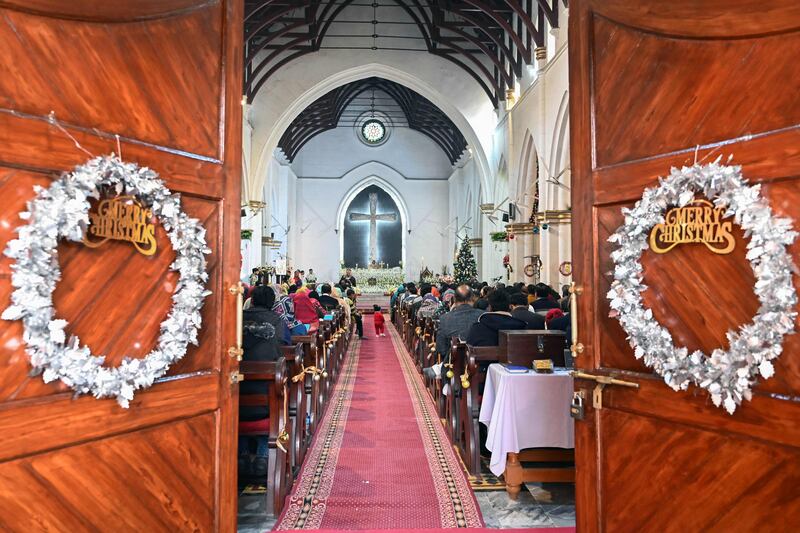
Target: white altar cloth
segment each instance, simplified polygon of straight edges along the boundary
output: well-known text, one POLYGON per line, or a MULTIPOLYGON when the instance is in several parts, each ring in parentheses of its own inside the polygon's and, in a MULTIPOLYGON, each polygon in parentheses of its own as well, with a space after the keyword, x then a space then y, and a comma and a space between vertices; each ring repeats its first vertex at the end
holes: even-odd
POLYGON ((532 370, 524 374, 509 373, 501 364, 491 364, 488 369, 486 382, 478 420, 488 427, 486 447, 492 452, 490 466, 491 471, 498 476, 505 471, 507 452, 518 453, 523 449, 541 447, 574 448, 574 424, 569 412, 573 393, 573 379, 568 370, 557 370, 552 374, 538 374, 532 370))

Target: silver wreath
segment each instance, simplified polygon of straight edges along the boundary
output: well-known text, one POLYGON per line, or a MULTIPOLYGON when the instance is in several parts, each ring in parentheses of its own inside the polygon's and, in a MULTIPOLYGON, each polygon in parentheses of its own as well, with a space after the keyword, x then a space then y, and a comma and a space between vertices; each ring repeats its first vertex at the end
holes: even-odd
POLYGON ((714 404, 732 414, 743 399, 750 400, 759 375, 766 379, 774 374, 773 360, 781 355, 783 338, 795 330, 797 295, 791 278, 795 268, 787 247, 798 237, 790 219, 775 216, 766 200, 760 195, 760 185, 748 185, 739 166, 720 165, 718 160, 711 164, 671 169, 670 176, 659 179, 659 185, 645 190, 640 200, 631 209, 623 208, 624 222, 608 240, 619 247, 610 254, 614 264, 613 281, 608 295, 612 316, 617 318, 627 334, 635 356, 664 378, 665 383, 675 390, 686 390, 691 383, 708 390, 714 404), (700 192, 718 207, 724 208, 749 238, 747 255, 756 279, 754 291, 761 305, 751 322, 727 333, 729 350, 717 348, 708 356, 700 351, 689 352, 686 347, 676 347, 669 331, 653 318, 652 310, 645 308, 641 293, 646 290, 640 258, 643 251, 648 248, 648 233, 657 223, 663 223, 665 210, 671 206, 686 206, 700 192))
POLYGON ((96 398, 115 397, 122 407, 127 408, 135 390, 149 387, 186 353, 189 344, 197 344, 203 300, 211 293, 204 288, 208 280, 205 255, 211 252, 206 243, 205 230, 198 220, 188 217, 181 209, 179 195, 171 193, 154 170, 124 162, 112 155, 93 159, 58 178, 47 188, 35 187, 36 196, 27 204, 27 210, 19 216, 28 223, 17 229, 18 237, 8 243, 4 254, 13 260, 11 305, 1 314, 4 320, 22 320, 27 353, 35 373, 41 373, 45 382, 60 380, 78 393, 92 393, 96 398), (61 274, 58 259, 57 246, 60 239, 81 242, 89 223, 90 198, 100 198, 101 190, 108 190, 136 197, 150 208, 167 232, 176 256, 169 269, 179 272, 179 279, 172 297, 173 305, 161 326, 156 347, 143 359, 125 357, 118 367, 104 367, 105 356, 96 356, 74 336, 66 338, 67 321, 56 317, 52 296, 61 274))

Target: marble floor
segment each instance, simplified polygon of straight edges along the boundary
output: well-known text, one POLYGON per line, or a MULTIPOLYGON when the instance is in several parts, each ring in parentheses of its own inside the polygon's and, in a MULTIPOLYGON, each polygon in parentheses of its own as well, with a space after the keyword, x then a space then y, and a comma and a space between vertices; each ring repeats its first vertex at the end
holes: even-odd
MULTIPOLYGON (((536 527, 575 527, 575 510, 574 485, 562 483, 528 483, 516 501, 510 499, 505 491, 477 491, 476 495, 485 523, 486 527, 498 529, 536 527)), ((239 498, 238 521, 238 533, 262 533, 270 530, 277 520, 265 515, 265 496, 261 494, 242 494, 239 498)))
POLYGON ((240 494, 238 501, 238 533, 263 533, 272 529, 276 522, 276 518, 270 517, 266 515, 266 494, 240 494))
POLYGON ((537 527, 575 527, 575 508, 574 485, 567 483, 527 483, 525 488, 519 495, 516 501, 510 499, 505 491, 480 491, 475 493, 483 516, 486 527, 499 529, 537 527))

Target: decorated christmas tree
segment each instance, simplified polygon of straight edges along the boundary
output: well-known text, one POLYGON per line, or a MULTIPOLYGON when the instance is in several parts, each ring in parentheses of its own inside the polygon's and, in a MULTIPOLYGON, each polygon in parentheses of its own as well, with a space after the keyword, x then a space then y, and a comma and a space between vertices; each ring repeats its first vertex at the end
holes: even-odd
POLYGON ((462 241, 460 249, 453 267, 455 282, 459 284, 470 283, 477 280, 477 268, 476 261, 473 255, 468 239, 465 237, 462 241))

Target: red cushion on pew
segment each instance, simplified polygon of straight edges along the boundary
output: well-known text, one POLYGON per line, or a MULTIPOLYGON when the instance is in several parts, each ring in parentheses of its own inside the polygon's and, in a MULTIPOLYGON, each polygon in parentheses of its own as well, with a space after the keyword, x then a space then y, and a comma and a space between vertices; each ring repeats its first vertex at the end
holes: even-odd
POLYGON ((268 418, 252 421, 239 421, 239 433, 247 433, 264 432, 268 433, 270 428, 270 419, 268 418))

